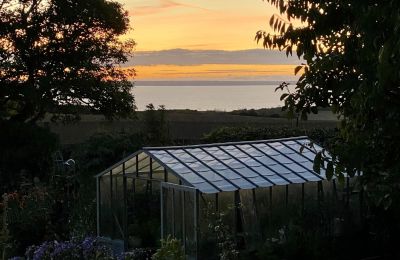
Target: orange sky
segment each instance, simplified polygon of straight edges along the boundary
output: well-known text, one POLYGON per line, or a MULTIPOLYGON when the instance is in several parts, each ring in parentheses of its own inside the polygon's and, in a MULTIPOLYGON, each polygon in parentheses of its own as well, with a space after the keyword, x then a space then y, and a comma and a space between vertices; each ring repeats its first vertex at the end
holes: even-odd
POLYGON ((125 10, 128 10, 131 17, 131 22, 134 29, 128 36, 133 38, 138 42, 137 51, 152 50, 158 50, 179 48, 192 49, 213 49, 232 50, 260 48, 254 41, 255 32, 261 29, 268 29, 268 25, 269 17, 278 11, 262 0, 117 0, 124 4, 125 10))
POLYGON ((202 64, 200 65, 185 66, 171 65, 136 66, 135 67, 136 73, 140 76, 136 79, 147 80, 155 79, 180 80, 184 79, 199 80, 221 80, 225 79, 246 80, 244 79, 251 80, 268 79, 269 76, 272 81, 274 78, 279 78, 279 76, 292 75, 296 65, 279 65, 239 64, 202 64))
MULTIPOLYGON (((155 51, 172 49, 205 50, 235 50, 260 49, 263 47, 255 43, 254 38, 255 34, 259 29, 270 30, 268 23, 271 15, 279 13, 276 9, 262 0, 116 0, 122 3, 129 12, 133 29, 123 38, 132 38, 137 42, 136 51, 155 51)), ((212 79, 226 79, 245 78, 252 79, 262 76, 286 75, 293 76, 293 66, 262 65, 212 64, 202 64, 194 66, 183 66, 155 64, 157 66, 142 66, 138 64, 134 65, 137 71, 137 79, 212 79)), ((286 55, 282 53, 282 60, 286 55)))

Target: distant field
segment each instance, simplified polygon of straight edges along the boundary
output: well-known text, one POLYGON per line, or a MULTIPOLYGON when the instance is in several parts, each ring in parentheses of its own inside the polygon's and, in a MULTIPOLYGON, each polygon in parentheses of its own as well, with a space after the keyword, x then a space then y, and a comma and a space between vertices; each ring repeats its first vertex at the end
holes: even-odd
MULTIPOLYGON (((188 141, 193 142, 199 141, 204 135, 215 129, 226 126, 274 127, 296 127, 296 120, 289 120, 285 118, 277 118, 253 116, 234 115, 230 113, 209 111, 205 112, 186 110, 179 110, 177 111, 166 111, 166 116, 170 137, 175 140, 182 142, 188 141)), ((60 136, 61 143, 65 145, 72 144, 76 144, 84 141, 94 134, 98 133, 113 132, 139 132, 144 126, 143 118, 144 112, 137 112, 137 119, 109 121, 102 116, 98 115, 83 115, 82 120, 76 123, 66 125, 59 123, 53 123, 48 120, 44 120, 41 124, 50 127, 51 130, 60 136)), ((312 116, 309 121, 299 121, 299 127, 307 129, 318 128, 332 128, 336 126, 337 122, 335 116, 327 111, 322 111, 321 114, 312 116)))

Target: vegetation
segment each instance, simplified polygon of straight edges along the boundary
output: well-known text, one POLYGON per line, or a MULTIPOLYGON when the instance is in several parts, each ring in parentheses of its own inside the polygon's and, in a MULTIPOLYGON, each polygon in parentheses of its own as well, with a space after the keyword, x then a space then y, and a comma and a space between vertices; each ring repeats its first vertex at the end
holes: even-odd
POLYGON ((128 55, 133 51, 134 41, 123 42, 118 38, 130 29, 128 15, 119 3, 106 0, 93 0, 87 1, 71 0, 53 0, 49 1, 37 0, 1 0, 0 5, 0 85, 0 119, 21 122, 35 122, 43 117, 46 112, 52 112, 54 119, 69 119, 77 117, 81 108, 87 108, 94 112, 99 112, 110 118, 117 116, 129 116, 135 108, 134 99, 130 92, 133 84, 127 80, 127 73, 117 68, 116 65, 127 61, 128 55))
POLYGON ((296 128, 289 128, 285 127, 279 128, 271 128, 249 127, 222 127, 204 136, 203 141, 205 143, 212 143, 229 142, 240 141, 257 140, 276 139, 288 137, 303 136, 307 136, 316 142, 326 147, 331 145, 332 139, 335 135, 335 129, 330 128, 324 129, 313 129, 309 130, 296 128))
POLYGON ((157 110, 155 108, 153 104, 148 104, 144 113, 144 122, 145 124, 144 129, 147 141, 148 144, 153 145, 164 145, 168 143, 169 139, 169 131, 167 126, 166 115, 166 110, 163 105, 159 106, 157 110))
MULTIPOLYGON (((340 169, 346 169, 349 174, 353 175, 358 171, 362 171, 364 184, 367 191, 376 191, 379 196, 378 202, 387 207, 397 198, 399 178, 400 138, 400 108, 398 101, 400 94, 398 86, 400 78, 397 72, 400 65, 398 57, 400 53, 398 46, 400 40, 399 35, 400 21, 397 10, 400 6, 399 1, 334 1, 324 2, 312 0, 290 1, 269 0, 287 19, 277 15, 271 16, 270 24, 277 34, 273 35, 261 31, 257 33, 256 40, 262 40, 265 48, 278 48, 291 55, 294 50, 299 58, 305 59, 307 63, 296 68, 296 73, 302 72, 297 84, 295 92, 283 94, 281 98, 285 101, 285 109, 291 113, 300 112, 304 118, 311 112, 316 113, 319 107, 329 107, 342 118, 340 130, 337 135, 338 139, 332 151, 335 155, 332 161, 337 165, 335 175, 343 174, 340 169), (291 23, 295 18, 304 22, 308 25, 296 28, 291 23)), ((279 89, 285 89, 287 84, 283 83, 279 89)))
POLYGON ((276 108, 255 109, 246 109, 234 110, 230 112, 230 113, 234 115, 253 116, 267 117, 278 118, 283 117, 285 116, 280 107, 276 107, 276 108))
MULTIPOLYGON (((400 21, 398 13, 400 2, 395 0, 381 1, 376 0, 368 1, 346 0, 328 1, 306 0, 267 0, 276 6, 281 14, 272 16, 269 25, 274 29, 275 35, 260 31, 256 34, 256 41, 262 41, 264 48, 279 49, 291 56, 294 51, 299 58, 303 58, 307 63, 295 68, 295 73, 301 73, 294 92, 285 93, 280 98, 285 101, 285 109, 291 114, 300 113, 305 120, 308 113, 317 113, 319 107, 329 107, 340 116, 341 124, 333 145, 330 150, 333 155, 331 159, 323 153, 316 157, 315 163, 318 168, 326 163, 328 177, 336 176, 342 179, 345 172, 352 176, 362 171, 361 186, 366 193, 370 209, 369 234, 378 234, 369 238, 383 245, 378 254, 398 255, 396 247, 392 242, 397 237, 400 227, 395 219, 399 217, 400 181, 400 117, 399 92, 400 21), (305 26, 294 27, 292 23, 295 19, 303 21, 305 26), (379 228, 374 228, 379 222, 379 228)), ((287 83, 282 83, 278 89, 289 91, 287 83)))
POLYGON ((53 169, 53 155, 59 147, 58 137, 47 129, 33 125, 21 123, 13 123, 0 121, 0 146, 1 150, 0 163, 0 184, 1 182, 0 193, 2 194, 7 191, 17 189, 22 184, 28 185, 33 183, 35 178, 36 181, 44 180, 48 180, 50 173, 53 169))
POLYGON ((155 260, 184 260, 185 258, 184 250, 183 249, 180 241, 170 236, 169 235, 166 239, 161 241, 161 248, 157 250, 157 252, 153 255, 152 259, 155 260))
MULTIPOLYGON (((235 205, 232 215, 216 211, 209 212, 206 247, 214 241, 219 259, 251 258, 256 259, 324 259, 365 257, 398 258, 396 239, 400 230, 400 134, 399 75, 400 59, 400 2, 393 0, 377 1, 336 0, 332 1, 302 0, 267 0, 277 7, 281 15, 274 15, 270 22, 277 35, 258 32, 255 38, 266 48, 276 48, 304 59, 306 63, 296 68, 295 73, 301 73, 294 92, 283 93, 282 99, 290 117, 307 118, 309 114, 328 109, 339 116, 341 123, 338 129, 309 127, 302 129, 283 118, 283 114, 276 109, 233 111, 227 121, 235 126, 239 116, 246 116, 246 126, 217 128, 203 137, 202 142, 219 142, 279 138, 306 135, 330 151, 334 156, 328 157, 324 151, 315 158, 316 170, 325 166, 328 178, 338 177, 343 182, 345 172, 351 176, 361 173, 357 190, 342 187, 347 196, 358 194, 360 208, 340 205, 337 193, 331 200, 318 197, 318 203, 306 198, 307 206, 279 202, 280 191, 274 192, 275 200, 264 190, 256 210, 235 205), (243 210, 255 212, 266 219, 255 235, 242 226, 243 210), (294 28, 293 19, 303 20, 308 26, 294 28), (229 225, 230 217, 237 223, 233 232, 229 225), (265 127, 250 126, 252 122, 269 125, 265 127), (257 246, 248 250, 244 247, 252 243, 257 246)), ((78 145, 60 146, 57 135, 34 124, 50 113, 53 119, 78 119, 81 112, 102 113, 107 119, 131 115, 135 107, 127 72, 120 70, 117 66, 126 61, 134 45, 132 41, 122 42, 119 37, 129 29, 127 14, 118 3, 106 0, 4 0, 0 1, 0 149, 0 192, 4 193, 0 202, 0 245, 1 259, 23 254, 28 259, 185 259, 185 253, 180 241, 170 236, 163 240, 158 250, 139 249, 117 256, 108 244, 94 236, 96 227, 95 194, 96 189, 93 175, 144 146, 195 142, 188 139, 171 137, 164 107, 146 106, 140 131, 96 134, 78 145)), ((129 229, 142 240, 142 246, 152 246, 159 231, 157 226, 148 219, 148 210, 132 214, 135 220, 129 229)), ((210 117, 199 118, 205 114, 219 117, 228 113, 198 113, 188 132, 210 122, 210 117)), ((150 206, 156 195, 134 195, 138 207, 150 206)), ((290 91, 287 83, 282 83, 278 89, 290 91)), ((316 193, 321 197, 322 183, 318 183, 316 193)), ((178 116, 193 116, 189 110, 178 116)), ((149 209, 157 215, 160 208, 154 209, 149 209)))

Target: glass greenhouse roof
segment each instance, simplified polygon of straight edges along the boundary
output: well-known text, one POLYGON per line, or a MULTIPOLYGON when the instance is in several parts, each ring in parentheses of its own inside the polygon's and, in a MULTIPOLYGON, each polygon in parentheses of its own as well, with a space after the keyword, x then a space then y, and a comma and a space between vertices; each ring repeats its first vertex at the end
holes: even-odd
MULTIPOLYGON (((322 168, 320 175, 313 170, 313 161, 317 152, 323 149, 315 143, 313 149, 305 145, 311 142, 306 136, 293 138, 240 142, 168 147, 147 147, 97 175, 98 177, 112 170, 114 175, 122 172, 121 163, 125 163, 125 170, 128 174, 130 168, 134 168, 135 162, 148 160, 147 168, 150 168, 150 158, 152 158, 152 169, 156 171, 161 168, 165 168, 169 172, 180 178, 184 185, 193 187, 204 193, 215 193, 223 191, 232 191, 242 189, 249 189, 279 185, 295 184, 323 180, 325 179, 325 172, 322 168), (303 146, 305 147, 301 153, 300 150, 303 146)), ((146 168, 146 162, 143 167, 146 168)))

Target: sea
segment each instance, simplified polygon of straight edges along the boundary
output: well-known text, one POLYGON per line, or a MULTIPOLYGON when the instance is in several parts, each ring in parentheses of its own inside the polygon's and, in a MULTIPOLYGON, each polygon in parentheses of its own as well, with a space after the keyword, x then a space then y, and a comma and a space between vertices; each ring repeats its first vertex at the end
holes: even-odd
MULTIPOLYGON (((135 86, 133 92, 137 106, 139 111, 145 110, 146 106, 151 103, 155 106, 163 105, 168 109, 186 109, 202 111, 229 111, 241 109, 253 109, 268 108, 282 106, 284 102, 280 101, 280 96, 284 93, 281 90, 275 91, 282 81, 186 81, 168 82, 154 81, 145 81, 143 82, 135 82, 135 86)), ((292 90, 295 82, 290 82, 292 90)))

